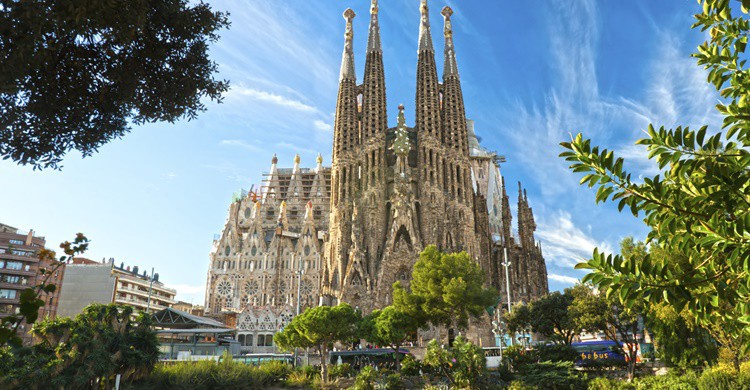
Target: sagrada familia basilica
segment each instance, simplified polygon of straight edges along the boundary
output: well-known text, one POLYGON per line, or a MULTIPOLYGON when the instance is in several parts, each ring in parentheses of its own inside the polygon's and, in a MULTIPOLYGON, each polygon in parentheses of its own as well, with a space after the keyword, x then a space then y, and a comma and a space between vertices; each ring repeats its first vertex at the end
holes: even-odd
POLYGON ((408 286, 412 268, 423 248, 431 244, 447 252, 466 251, 485 270, 487 284, 499 290, 505 302, 509 289, 512 302, 527 302, 548 292, 546 268, 540 245, 534 240, 535 221, 525 193, 518 185, 517 230, 512 228, 510 200, 499 168, 503 158, 481 146, 465 111, 451 25, 452 8, 444 7, 444 62, 442 83, 438 76, 426 0, 421 2, 414 126, 407 125, 405 107, 399 105, 395 127, 389 127, 377 0, 372 0, 363 83, 358 83, 355 69, 352 21, 356 14, 349 8, 344 14, 346 29, 335 116, 332 165, 326 168, 319 154, 314 168, 302 168, 299 156, 295 157, 293 168, 279 168, 275 154, 260 190, 242 194, 233 199, 223 232, 214 240, 207 279, 206 312, 210 315, 233 312, 243 350, 259 352, 271 347, 271 336, 306 307, 346 302, 367 312, 390 304, 391 285, 398 280, 408 286), (507 284, 504 263, 509 264, 507 284))

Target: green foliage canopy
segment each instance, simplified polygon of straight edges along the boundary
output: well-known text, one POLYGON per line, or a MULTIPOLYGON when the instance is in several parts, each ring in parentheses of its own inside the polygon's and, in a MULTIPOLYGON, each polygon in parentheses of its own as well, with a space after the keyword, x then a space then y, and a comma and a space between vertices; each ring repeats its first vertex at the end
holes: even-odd
POLYGON ((466 252, 448 254, 440 252, 436 247, 431 245, 422 252, 414 267, 408 292, 398 281, 394 285, 394 307, 412 316, 421 324, 429 323, 439 326, 466 328, 470 317, 480 318, 484 315, 486 308, 496 304, 498 293, 493 289, 484 287, 485 277, 478 263, 470 258, 466 252))
POLYGON ((122 0, 66 2, 0 0, 0 143, 0 157, 39 168, 58 168, 64 154, 74 148, 87 157, 104 143, 123 136, 129 129, 129 122, 137 124, 160 121, 173 122, 184 117, 192 119, 205 108, 202 98, 219 101, 228 87, 227 81, 213 80, 217 65, 208 58, 208 43, 218 39, 217 31, 229 25, 226 13, 213 12, 207 3, 182 0, 158 0, 144 1, 122 0))
MULTIPOLYGON (((416 333, 419 327, 418 320, 405 312, 391 305, 386 307, 381 310, 374 310, 371 314, 364 317, 360 326, 361 336, 368 341, 380 346, 390 346, 397 352, 410 335, 416 333)), ((396 353, 396 370, 399 371, 400 355, 396 353)))
POLYGON ((307 309, 302 313, 294 318, 281 332, 277 332, 274 336, 275 343, 283 349, 303 348, 317 346, 321 352, 321 369, 323 381, 327 380, 327 373, 328 353, 333 343, 338 342, 351 342, 357 337, 358 324, 361 320, 361 315, 345 302, 334 307, 328 306, 321 306, 307 309))
MULTIPOLYGON (((597 188, 596 202, 616 201, 620 210, 627 207, 635 216, 644 215, 644 221, 651 229, 648 236, 649 243, 685 255, 681 263, 649 254, 642 258, 606 255, 595 250, 591 259, 577 267, 593 271, 584 278, 629 307, 639 302, 654 304, 666 302, 680 312, 685 308, 708 327, 722 328, 734 335, 725 342, 748 345, 737 338, 747 338, 750 321, 750 194, 750 108, 745 49, 750 31, 750 21, 734 15, 729 0, 699 0, 704 12, 696 15, 693 27, 709 32, 710 39, 699 46, 693 57, 708 70, 708 82, 719 91, 723 99, 715 108, 724 116, 723 129, 710 131, 704 126, 697 130, 681 127, 670 129, 647 126, 648 137, 637 142, 647 148, 650 158, 656 161, 662 173, 640 183, 633 180, 632 174, 623 169, 624 159, 615 157, 614 152, 594 146, 580 134, 561 144, 566 150, 560 155, 572 163, 572 171, 586 173, 580 183, 597 188)), ((743 13, 750 7, 750 0, 741 0, 743 13)))
POLYGON ((109 384, 113 383, 116 374, 121 374, 124 381, 140 380, 148 375, 158 360, 159 353, 157 336, 151 326, 150 316, 142 312, 135 314, 132 307, 115 305, 94 304, 85 308, 83 312, 74 318, 66 318, 46 319, 34 324, 31 332, 42 341, 33 347, 13 355, 13 365, 9 370, 4 372, 0 384, 13 388, 17 387, 30 388, 48 387, 53 388, 91 388, 98 381, 109 384))

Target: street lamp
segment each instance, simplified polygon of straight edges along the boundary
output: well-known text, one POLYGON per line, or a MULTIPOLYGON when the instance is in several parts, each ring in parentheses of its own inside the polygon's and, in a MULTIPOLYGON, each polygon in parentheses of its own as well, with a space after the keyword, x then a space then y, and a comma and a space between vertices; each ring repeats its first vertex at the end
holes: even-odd
POLYGON ((152 271, 150 279, 149 289, 148 293, 147 308, 146 313, 149 313, 150 309, 150 304, 151 300, 152 290, 154 279, 154 269, 152 266, 152 271))
MULTIPOLYGON (((511 265, 510 260, 509 262, 507 247, 503 247, 504 255, 504 261, 500 264, 505 267, 506 291, 507 300, 508 304, 508 313, 512 313, 511 295, 509 277, 509 272, 508 270, 511 265)), ((511 335, 511 346, 515 342, 513 341, 514 337, 511 335)))

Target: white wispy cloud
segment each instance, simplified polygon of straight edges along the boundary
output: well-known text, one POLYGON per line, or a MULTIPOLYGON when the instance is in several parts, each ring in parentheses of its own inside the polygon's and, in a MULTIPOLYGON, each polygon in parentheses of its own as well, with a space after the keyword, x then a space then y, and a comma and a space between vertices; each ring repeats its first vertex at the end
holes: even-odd
POLYGON ((247 141, 235 139, 229 140, 221 140, 220 143, 221 145, 230 146, 235 146, 247 149, 251 151, 258 152, 266 151, 264 149, 254 144, 248 143, 247 141))
POLYGON ((323 132, 329 133, 333 131, 333 126, 330 124, 324 121, 316 119, 317 120, 314 120, 313 124, 315 128, 316 129, 323 132))
POLYGON ((299 111, 311 113, 319 113, 318 109, 312 106, 291 98, 265 91, 241 86, 235 86, 230 89, 226 95, 227 100, 232 100, 238 97, 247 97, 254 100, 264 102, 299 111))
POLYGON ((590 257, 594 249, 598 248, 607 253, 613 253, 613 247, 605 242, 600 242, 593 238, 590 233, 586 233, 575 225, 569 212, 565 211, 559 211, 548 217, 542 216, 539 221, 536 235, 541 241, 546 261, 558 267, 569 269, 590 257))
POLYGON ((287 142, 279 142, 274 145, 278 148, 285 149, 300 153, 313 154, 317 154, 319 151, 312 149, 299 146, 298 145, 287 142))
POLYGON ((548 273, 548 279, 554 280, 559 282, 566 283, 572 285, 576 284, 576 283, 580 282, 580 279, 573 277, 563 275, 555 274, 550 273, 549 275, 548 273))

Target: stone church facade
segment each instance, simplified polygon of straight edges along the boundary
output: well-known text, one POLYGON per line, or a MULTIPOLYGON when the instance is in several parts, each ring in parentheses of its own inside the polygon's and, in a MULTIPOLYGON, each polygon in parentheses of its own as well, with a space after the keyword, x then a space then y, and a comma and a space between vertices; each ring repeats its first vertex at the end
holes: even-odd
POLYGON ((450 7, 444 7, 444 68, 442 82, 438 77, 426 0, 422 0, 413 127, 407 124, 405 106, 399 106, 395 127, 388 126, 383 55, 381 48, 377 0, 372 0, 363 83, 358 83, 355 75, 352 20, 356 16, 350 8, 345 11, 346 27, 334 126, 332 166, 323 168, 320 155, 315 169, 301 169, 298 156, 292 169, 278 169, 275 156, 261 191, 240 195, 232 202, 224 229, 211 250, 206 295, 206 314, 215 315, 227 310, 238 314, 238 334, 251 338, 250 344, 266 340, 265 334, 284 325, 296 311, 298 289, 301 309, 318 304, 333 305, 343 301, 367 311, 390 304, 391 285, 398 280, 408 286, 411 270, 425 246, 436 245, 443 251, 465 251, 485 269, 487 284, 500 290, 506 301, 504 260, 507 253, 512 301, 528 301, 547 292, 547 275, 541 248, 534 240, 535 225, 532 210, 519 182, 518 232, 513 232, 509 199, 500 170, 501 157, 481 146, 466 115, 453 40, 450 7))

